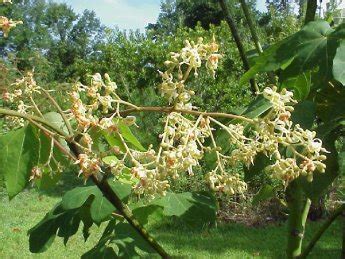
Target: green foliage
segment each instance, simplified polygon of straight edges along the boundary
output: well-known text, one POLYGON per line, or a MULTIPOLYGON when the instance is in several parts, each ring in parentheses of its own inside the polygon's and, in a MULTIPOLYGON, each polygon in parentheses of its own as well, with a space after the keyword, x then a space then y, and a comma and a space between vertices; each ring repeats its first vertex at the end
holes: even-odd
MULTIPOLYGON (((344 88, 345 76, 343 69, 345 62, 344 49, 345 29, 344 24, 334 28, 324 21, 311 22, 300 31, 270 47, 262 54, 252 59, 254 65, 242 78, 239 85, 237 80, 242 71, 238 56, 234 54, 235 46, 231 41, 228 26, 221 22, 222 16, 215 1, 202 1, 195 3, 188 1, 169 2, 166 14, 161 16, 159 28, 166 32, 155 35, 155 27, 145 35, 134 32, 125 33, 108 29, 104 42, 98 38, 102 33, 102 28, 94 13, 86 11, 79 17, 65 4, 47 3, 43 1, 26 1, 13 10, 5 8, 6 14, 21 20, 27 7, 29 15, 26 25, 13 34, 8 42, 1 40, 2 56, 10 57, 3 50, 17 54, 19 70, 32 69, 38 62, 38 74, 43 73, 41 81, 60 80, 73 80, 79 77, 85 82, 87 74, 97 72, 108 72, 110 76, 117 79, 122 97, 143 105, 160 105, 162 100, 154 98, 156 94, 154 87, 161 82, 156 70, 162 67, 167 53, 180 47, 186 38, 196 41, 200 36, 208 40, 215 34, 226 57, 219 67, 219 72, 215 82, 202 72, 191 80, 192 89, 199 93, 201 97, 195 97, 195 104, 203 110, 229 111, 234 109, 243 110, 242 114, 249 118, 261 117, 271 108, 271 104, 263 98, 254 99, 247 108, 243 108, 250 100, 249 91, 241 85, 260 72, 276 72, 279 77, 279 87, 293 90, 297 99, 301 100, 292 115, 293 121, 305 127, 316 129, 330 153, 326 162, 327 168, 325 174, 315 174, 313 182, 308 182, 302 175, 294 182, 300 187, 297 199, 303 196, 316 200, 335 179, 343 165, 343 152, 338 156, 336 142, 344 128, 344 88), (177 11, 183 9, 183 24, 195 29, 181 28, 177 24, 181 17, 177 11), (29 40, 27 35, 41 36, 29 40), (173 18, 174 24, 169 24, 169 17, 173 18), (219 25, 210 27, 210 22, 219 25), (169 34, 169 30, 175 31, 174 35, 169 34)), ((83 256, 84 258, 105 257, 125 257, 142 256, 143 252, 152 253, 152 249, 133 226, 111 216, 116 209, 96 186, 76 187, 66 193, 60 202, 30 231, 30 252, 44 252, 58 236, 63 238, 65 244, 78 230, 82 221, 84 238, 88 239, 90 226, 110 221, 97 245, 83 256)), ((3 153, 0 157, 0 172, 4 177, 9 196, 13 197, 26 187, 33 165, 39 164, 57 170, 58 164, 50 161, 50 149, 62 161, 66 160, 61 153, 53 148, 49 138, 30 125, 0 137, 0 148, 3 153)), ((142 225, 157 224, 169 217, 197 227, 216 223, 217 201, 210 193, 185 192, 181 193, 169 193, 164 197, 133 205, 133 215, 142 225)), ((118 133, 90 131, 98 152, 106 145, 126 151, 118 133)), ((127 183, 134 183, 128 174, 109 185, 125 204, 130 202, 131 188, 127 183)), ((245 178, 249 183, 258 175, 262 174, 266 165, 272 161, 263 154, 259 154, 251 167, 245 169, 245 178)), ((128 145, 140 150, 146 150, 136 136, 126 124, 119 121, 119 131, 128 145)), ((254 205, 275 195, 277 190, 270 184, 265 184, 253 198, 254 205)), ((140 120, 139 124, 150 131, 144 135, 143 139, 151 138, 151 132, 157 132, 158 116, 140 120)), ((43 189, 58 181, 59 175, 47 175, 43 167, 43 176, 35 182, 43 189)), ((66 132, 63 119, 56 113, 46 113, 44 118, 66 132)), ((116 156, 106 156, 102 160, 107 164, 117 160, 116 156)), ((295 207, 291 209, 300 217, 299 208, 295 207)), ((62 145, 68 150, 66 142, 59 140, 62 145)), ((150 139, 143 144, 155 142, 150 139)), ((223 139, 220 133, 216 140, 223 139)), ((300 199, 295 204, 302 204, 300 199)), ((267 180, 260 179, 261 184, 267 180)))
POLYGON ((201 226, 207 224, 214 224, 216 219, 216 215, 217 207, 215 197, 209 193, 205 192, 201 193, 168 193, 166 196, 152 202, 151 204, 157 205, 163 207, 163 215, 167 217, 178 217, 184 222, 190 225, 195 226, 201 226))
POLYGON ((336 54, 333 61, 333 72, 334 78, 344 85, 345 85, 345 74, 344 70, 345 62, 345 41, 341 41, 340 45, 337 50, 336 54))
POLYGON ((207 192, 191 192, 177 193, 169 192, 165 197, 157 198, 147 203, 141 204, 143 203, 134 204, 133 209, 133 214, 139 221, 143 225, 154 225, 158 223, 164 222, 169 218, 177 219, 181 223, 193 227, 201 227, 215 224, 216 219, 217 205, 215 197, 211 194, 207 192))
POLYGON ((151 253, 156 253, 150 246, 147 241, 142 238, 131 225, 121 222, 117 220, 113 219, 108 224, 104 231, 102 236, 99 241, 93 249, 84 254, 81 258, 88 259, 100 257, 103 258, 112 258, 116 257, 125 258, 131 258, 142 255, 142 252, 151 253))
MULTIPOLYGON (((109 219, 109 217, 115 209, 96 186, 88 186, 86 187, 77 187, 68 192, 63 196, 62 201, 57 204, 38 224, 29 231, 30 251, 34 253, 41 253, 48 249, 54 240, 56 236, 64 238, 64 243, 66 244, 71 236, 77 233, 81 221, 83 224, 83 231, 85 242, 89 235, 89 229, 94 223, 98 225, 102 222, 109 219)), ((120 183, 114 182, 110 184, 112 188, 119 196, 124 201, 126 201, 131 192, 131 186, 120 183)))
POLYGON ((267 185, 262 186, 258 193, 253 197, 252 203, 254 206, 258 204, 258 203, 266 200, 276 196, 276 192, 275 188, 270 185, 269 185, 265 184, 267 185))
MULTIPOLYGON (((2 155, 0 157, 0 162, 2 165, 0 169, 0 174, 3 175, 8 194, 11 199, 24 189, 28 185, 29 179, 35 166, 39 165, 42 171, 40 178, 35 180, 39 188, 48 188, 55 184, 59 179, 61 173, 57 172, 58 168, 58 164, 49 158, 52 143, 43 133, 30 125, 24 126, 26 127, 11 131, 4 135, 0 136, 0 147, 2 151, 2 155), (52 174, 50 170, 46 170, 48 165, 54 171, 57 171, 52 174)), ((56 157, 61 165, 69 163, 68 161, 61 151, 56 148, 52 150, 54 156, 56 157)), ((62 144, 68 149, 66 144, 63 140, 62 144)), ((49 115, 52 116, 53 112, 49 115)))
POLYGON ((4 179, 9 197, 12 198, 20 192, 27 186, 29 178, 31 173, 31 169, 37 164, 38 154, 37 148, 38 142, 34 134, 33 130, 31 126, 27 126, 16 130, 12 131, 0 137, 0 149, 2 154, 0 156, 0 174, 4 175, 4 179))
POLYGON ((294 97, 298 100, 303 100, 307 98, 310 92, 311 84, 311 73, 309 72, 305 72, 293 77, 289 77, 285 80, 282 83, 281 87, 283 88, 290 89, 294 91, 294 97))
POLYGON ((292 114, 292 121, 296 124, 298 124, 302 126, 300 127, 307 128, 312 128, 315 122, 316 116, 316 104, 313 102, 308 100, 304 100, 306 101, 301 102, 294 106, 294 111, 292 114))
MULTIPOLYGON (((255 59, 255 64, 242 78, 242 83, 260 72, 277 71, 280 76, 281 87, 285 87, 294 91, 296 97, 300 100, 306 100, 297 104, 292 115, 293 122, 300 125, 305 128, 315 128, 326 147, 331 152, 327 156, 326 164, 327 168, 325 173, 316 173, 313 181, 309 183, 304 177, 299 177, 302 182, 302 187, 308 197, 312 199, 316 199, 321 196, 339 174, 338 156, 335 147, 335 142, 338 138, 343 128, 342 121, 344 121, 344 110, 345 90, 343 86, 338 84, 344 81, 343 64, 345 62, 342 49, 345 41, 345 29, 344 24, 332 29, 326 21, 316 21, 309 23, 300 31, 292 35, 286 39, 272 46, 255 59), (334 83, 333 87, 329 87, 329 81, 334 83), (319 118, 318 122, 315 118, 319 118)), ((260 115, 260 108, 256 109, 260 115)), ((253 169, 257 166, 254 162, 253 169)), ((247 172, 253 172, 252 169, 247 172)))
MULTIPOLYGON (((153 250, 131 225, 110 217, 115 209, 96 186, 87 186, 85 187, 77 187, 65 193, 60 202, 34 227, 29 231, 30 239, 30 251, 34 253, 42 253, 50 247, 56 236, 64 238, 64 244, 68 242, 69 238, 77 233, 81 222, 83 223, 83 233, 85 240, 89 237, 89 228, 94 224, 99 225, 105 221, 109 221, 108 225, 105 230, 97 245, 83 256, 86 258, 89 256, 101 255, 106 257, 110 255, 125 256, 130 256, 137 255, 138 249, 148 252, 153 252, 153 250), (40 233, 44 230, 44 234, 40 233)), ((214 223, 216 218, 216 202, 214 197, 208 193, 168 193, 165 197, 157 198, 147 203, 139 203, 133 205, 133 215, 142 225, 157 224, 164 221, 165 218, 177 217, 181 222, 194 226, 202 226, 214 223)), ((116 181, 109 184, 121 200, 125 203, 129 202, 129 197, 131 193, 131 189, 130 185, 116 181)))
MULTIPOLYGON (((313 87, 317 89, 321 87, 334 77, 331 67, 336 72, 341 69, 342 62, 341 57, 338 53, 336 62, 333 62, 336 54, 337 48, 341 48, 340 42, 344 42, 345 36, 345 28, 342 24, 333 30, 328 23, 324 21, 316 21, 307 24, 303 29, 284 40, 272 46, 260 56, 255 59, 255 65, 242 77, 241 82, 244 82, 259 72, 275 71, 280 69, 283 70, 281 79, 283 82, 288 78, 289 81, 296 77, 295 81, 303 80, 310 81, 304 78, 303 73, 307 73, 311 70, 318 68, 314 73, 313 77, 317 77, 318 81, 313 81, 313 87), (298 79, 299 75, 302 78, 298 79)), ((309 92, 301 87, 311 88, 308 83, 301 83, 299 88, 296 82, 292 84, 292 90, 298 89, 304 93, 309 92)), ((343 80, 337 73, 336 76, 339 80, 343 80)), ((306 98, 306 93, 301 96, 306 98)), ((289 82, 285 86, 291 86, 289 82)))
MULTIPOLYGON (((89 200, 91 200, 90 205, 90 214, 93 221, 97 224, 99 224, 107 219, 115 209, 114 207, 107 199, 98 188, 97 186, 90 186, 86 187, 77 187, 72 190, 68 192, 63 196, 61 204, 64 210, 71 210, 80 208, 89 200)), ((119 197, 121 200, 126 201, 131 193, 131 186, 126 184, 120 183, 116 181, 110 184, 110 185, 114 191, 119 197)))
POLYGON ((50 82, 54 80, 61 81, 66 81, 74 74, 75 68, 75 63, 89 55, 93 48, 99 41, 104 29, 94 12, 86 10, 80 15, 75 14, 71 7, 66 4, 56 3, 43 0, 38 1, 31 0, 27 1, 18 1, 12 5, 0 6, 2 15, 18 20, 25 20, 24 24, 11 33, 8 39, 0 39, 1 52, 0 53, 2 57, 10 57, 10 60, 14 60, 20 71, 35 69, 39 79, 45 82, 50 82))
POLYGON ((258 97, 248 105, 247 109, 243 112, 243 115, 249 118, 255 118, 259 117, 269 110, 272 106, 271 102, 261 96, 258 97))
POLYGON ((50 247, 54 240, 56 236, 64 238, 64 243, 66 244, 71 236, 77 233, 80 223, 83 222, 83 230, 85 241, 88 237, 88 233, 89 229, 93 224, 91 218, 88 208, 89 205, 85 205, 79 209, 68 210, 64 210, 60 202, 49 212, 46 215, 36 226, 29 230, 29 236, 30 251, 33 253, 41 253, 45 251, 50 247))
POLYGON ((124 138, 127 141, 131 144, 137 149, 141 151, 144 151, 145 149, 137 138, 132 132, 131 130, 127 125, 120 121, 118 125, 119 126, 119 130, 121 134, 124 138))

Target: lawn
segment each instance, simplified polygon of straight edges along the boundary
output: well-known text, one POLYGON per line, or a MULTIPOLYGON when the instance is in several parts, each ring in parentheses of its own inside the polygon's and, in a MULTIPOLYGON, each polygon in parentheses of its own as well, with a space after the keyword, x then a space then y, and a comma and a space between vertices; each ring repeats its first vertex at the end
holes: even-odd
MULTIPOLYGON (((216 227, 209 229, 189 230, 184 227, 178 227, 173 222, 159 228, 151 229, 152 232, 171 255, 178 257, 203 258, 283 258, 286 240, 285 235, 285 224, 256 228, 248 227, 237 224, 220 224, 216 227)), ((61 239, 57 239, 46 253, 40 254, 33 254, 29 253, 27 231, 43 217, 48 209, 58 201, 62 192, 58 190, 50 193, 40 193, 33 189, 24 191, 9 202, 4 192, 0 190, 0 258, 78 258, 86 251, 91 248, 98 238, 101 231, 94 226, 89 240, 84 243, 81 233, 72 237, 65 248, 61 239)), ((332 225, 318 243, 310 258, 341 258, 341 225, 340 221, 332 225)), ((321 222, 311 222, 307 227, 306 240, 310 239, 311 235, 319 228, 321 222)))

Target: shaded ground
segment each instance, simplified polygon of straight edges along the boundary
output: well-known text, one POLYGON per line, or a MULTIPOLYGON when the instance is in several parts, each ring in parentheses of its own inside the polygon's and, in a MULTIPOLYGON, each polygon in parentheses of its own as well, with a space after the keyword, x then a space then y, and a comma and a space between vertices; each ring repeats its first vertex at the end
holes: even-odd
MULTIPOLYGON (((280 258, 284 257, 285 240, 285 224, 279 225, 270 225, 264 228, 251 228, 236 224, 219 225, 217 228, 198 230, 190 230, 172 223, 159 228, 150 230, 160 241, 169 253, 177 257, 202 258, 280 258)), ((36 255, 29 253, 27 231, 38 222, 53 205, 58 201, 60 196, 58 191, 48 194, 40 194, 33 189, 23 192, 9 202, 4 192, 0 191, 0 258, 78 258, 96 243, 101 231, 97 227, 93 227, 90 239, 84 243, 81 233, 72 237, 65 248, 61 239, 57 239, 46 253, 36 255)), ((341 222, 336 222, 327 231, 317 245, 310 258, 340 258, 341 248, 341 222)), ((322 222, 310 222, 307 226, 306 240, 310 239, 311 235, 317 230, 322 222)))

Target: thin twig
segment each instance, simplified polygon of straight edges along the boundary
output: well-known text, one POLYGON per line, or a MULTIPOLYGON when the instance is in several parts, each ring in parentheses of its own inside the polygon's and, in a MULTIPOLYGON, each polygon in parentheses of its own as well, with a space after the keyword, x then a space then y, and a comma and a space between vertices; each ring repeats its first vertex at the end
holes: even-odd
POLYGON ((57 148, 71 159, 74 161, 76 160, 76 157, 64 147, 63 146, 59 141, 54 138, 54 137, 56 134, 38 123, 30 119, 28 119, 28 121, 37 127, 42 130, 42 131, 47 137, 51 138, 54 142, 54 146, 58 147, 57 148))
POLYGON ((147 106, 141 106, 143 107, 138 107, 135 109, 133 108, 124 110, 120 112, 121 116, 137 112, 155 112, 170 113, 174 112, 188 114, 199 116, 201 115, 207 117, 219 117, 233 119, 237 119, 248 122, 253 123, 253 120, 240 115, 230 114, 226 113, 210 112, 204 112, 192 110, 180 109, 172 107, 147 106))
POLYGON ((64 121, 68 131, 71 136, 73 136, 74 132, 66 116, 60 106, 50 94, 47 90, 43 89, 42 90, 45 94, 47 97, 56 108, 64 121))
POLYGON ((2 108, 0 108, 0 114, 3 114, 9 116, 19 117, 27 120, 31 120, 37 122, 38 122, 48 127, 53 130, 57 133, 63 137, 68 139, 70 137, 65 132, 52 123, 48 121, 43 118, 33 115, 26 114, 11 110, 2 108))

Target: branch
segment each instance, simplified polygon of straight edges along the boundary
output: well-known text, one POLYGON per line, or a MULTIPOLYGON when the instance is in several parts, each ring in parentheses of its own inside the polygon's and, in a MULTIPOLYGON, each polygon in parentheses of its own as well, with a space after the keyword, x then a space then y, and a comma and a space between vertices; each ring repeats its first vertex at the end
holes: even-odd
MULTIPOLYGON (((106 174, 102 176, 99 172, 97 175, 92 175, 90 178, 100 190, 103 194, 128 222, 132 226, 150 245, 162 258, 169 258, 169 255, 165 251, 158 243, 140 224, 133 216, 130 210, 121 200, 118 196, 112 189, 107 181, 106 174)), ((71 152, 69 152, 64 148, 60 144, 54 137, 55 133, 47 129, 35 121, 35 116, 26 115, 26 119, 30 122, 35 125, 45 133, 45 135, 53 139, 55 145, 63 152, 72 160, 75 161, 79 154, 78 148, 75 141, 71 139, 67 136, 64 137, 70 148, 71 152)), ((6 113, 13 116, 22 114, 15 112, 9 111, 6 113)), ((102 171, 106 172, 108 169, 102 167, 102 171)), ((0 109, 0 112, 5 109, 0 109)), ((49 126, 46 122, 45 125, 49 126)), ((41 123, 43 124, 44 119, 41 123)))
MULTIPOLYGON (((219 0, 219 3, 221 7, 224 14, 226 20, 230 28, 233 37, 238 49, 240 56, 242 60, 245 71, 248 71, 250 67, 249 64, 248 60, 246 56, 244 47, 241 40, 239 36, 239 34, 234 21, 228 8, 225 2, 225 0, 219 0)), ((260 91, 254 79, 251 79, 250 82, 253 95, 257 95, 255 94, 260 91)))
MULTIPOLYGON (((103 175, 99 173, 96 175, 91 175, 90 178, 94 183, 100 190, 106 199, 117 209, 121 216, 123 216, 132 227, 142 236, 159 255, 163 258, 169 258, 168 254, 158 243, 140 224, 133 216, 133 215, 129 208, 123 203, 119 197, 113 190, 109 184, 106 178, 107 174, 103 175)), ((79 152, 77 148, 74 143, 68 142, 70 149, 77 158, 79 156, 79 152)), ((102 171, 106 172, 108 169, 102 167, 102 171)))
POLYGON ((336 209, 333 213, 321 227, 318 232, 314 235, 312 239, 304 250, 298 258, 306 258, 309 254, 317 242, 323 234, 337 217, 340 216, 345 209, 345 204, 342 204, 341 206, 336 209))
POLYGON ((48 127, 63 137, 67 139, 69 139, 69 136, 62 130, 52 123, 48 121, 43 118, 37 116, 21 113, 12 110, 1 108, 0 109, 0 114, 3 114, 9 116, 20 117, 30 121, 30 120, 41 123, 42 124, 48 127))
POLYGON ((121 111, 120 113, 122 116, 138 112, 153 112, 170 113, 175 112, 179 113, 188 114, 199 116, 202 115, 206 117, 219 117, 231 119, 237 119, 248 122, 253 123, 253 120, 240 115, 231 114, 214 112, 204 112, 192 110, 179 109, 172 107, 147 106, 142 106, 144 107, 140 107, 128 109, 121 111))

